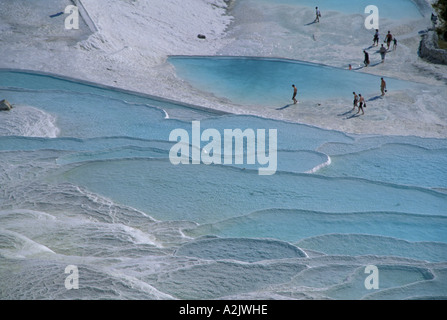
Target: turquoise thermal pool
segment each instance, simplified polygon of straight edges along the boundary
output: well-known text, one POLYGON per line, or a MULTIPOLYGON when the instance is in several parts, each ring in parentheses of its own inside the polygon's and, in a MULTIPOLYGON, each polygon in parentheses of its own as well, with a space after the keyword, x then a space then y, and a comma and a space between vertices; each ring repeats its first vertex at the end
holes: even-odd
MULTIPOLYGON (((218 97, 230 99, 234 103, 249 105, 276 106, 280 107, 291 101, 292 83, 298 88, 297 100, 311 102, 328 102, 332 99, 343 98, 351 99, 354 91, 361 94, 368 99, 376 97, 381 77, 352 70, 347 70, 321 65, 282 59, 251 58, 241 57, 197 57, 173 56, 167 60, 175 67, 176 73, 179 77, 186 80, 199 90, 212 94, 218 97)), ((387 87, 395 91, 417 89, 419 84, 391 78, 387 78, 387 87)))

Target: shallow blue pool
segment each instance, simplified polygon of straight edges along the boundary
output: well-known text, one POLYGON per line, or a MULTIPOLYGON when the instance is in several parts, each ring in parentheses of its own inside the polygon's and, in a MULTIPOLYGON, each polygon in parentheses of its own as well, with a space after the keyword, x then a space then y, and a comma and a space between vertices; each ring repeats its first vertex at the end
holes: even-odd
POLYGON ((351 0, 345 1, 321 0, 317 1, 305 0, 262 0, 264 3, 275 4, 298 5, 313 8, 318 6, 323 15, 328 11, 335 11, 350 14, 358 14, 365 15, 365 8, 370 5, 375 5, 379 10, 380 17, 394 20, 399 19, 420 19, 423 15, 422 11, 415 2, 411 0, 392 0, 394 1, 380 0, 373 1, 365 0, 351 0))
MULTIPOLYGON (((200 90, 213 94, 219 97, 225 97, 236 103, 247 105, 282 106, 291 100, 293 90, 291 84, 295 84, 298 89, 297 99, 315 103, 338 98, 346 98, 351 99, 354 91, 361 94, 368 99, 375 97, 380 94, 380 81, 381 77, 352 70, 348 70, 321 65, 283 59, 252 58, 238 57, 207 57, 173 56, 167 60, 174 66, 178 76, 186 80, 200 90)), ((395 91, 418 88, 416 83, 391 78, 386 78, 388 89, 395 91)))

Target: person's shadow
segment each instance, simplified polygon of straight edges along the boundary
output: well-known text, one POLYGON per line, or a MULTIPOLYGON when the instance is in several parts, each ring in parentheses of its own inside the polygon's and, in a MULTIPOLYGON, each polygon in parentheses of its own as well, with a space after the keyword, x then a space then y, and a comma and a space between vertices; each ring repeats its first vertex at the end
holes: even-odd
POLYGON ((378 62, 374 64, 371 64, 370 67, 374 67, 379 65, 382 64, 382 61, 378 62))
POLYGON ((350 116, 345 119, 351 119, 356 118, 361 116, 361 114, 354 114, 350 116))
POLYGON ((288 104, 284 106, 279 108, 276 108, 276 110, 283 110, 295 104, 288 104))
POLYGON ((378 96, 376 96, 367 100, 369 102, 370 101, 374 101, 383 97, 380 95, 378 96))
POLYGON ((345 116, 352 112, 353 111, 355 110, 352 109, 350 110, 340 114, 337 115, 339 116, 345 116))
POLYGON ((317 21, 315 20, 307 24, 304 25, 307 26, 317 23, 317 21))

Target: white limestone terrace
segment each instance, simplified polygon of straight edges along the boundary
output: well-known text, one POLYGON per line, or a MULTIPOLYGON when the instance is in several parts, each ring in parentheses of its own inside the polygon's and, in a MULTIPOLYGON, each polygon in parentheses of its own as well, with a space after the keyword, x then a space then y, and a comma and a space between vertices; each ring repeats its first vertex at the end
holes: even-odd
MULTIPOLYGON (((98 83, 218 110, 299 122, 352 133, 414 135, 425 137, 447 137, 447 113, 445 91, 447 80, 447 67, 428 63, 419 58, 417 53, 421 32, 430 27, 430 17, 426 16, 420 20, 407 22, 384 20, 381 25, 381 34, 390 28, 399 40, 398 51, 387 54, 386 63, 360 70, 378 75, 420 82, 440 88, 435 95, 424 93, 397 95, 390 92, 386 99, 380 99, 369 105, 365 116, 347 121, 337 115, 349 109, 351 97, 341 97, 319 110, 313 105, 300 104, 299 108, 288 108, 280 112, 275 108, 241 106, 198 90, 176 76, 174 68, 165 61, 169 55, 199 55, 204 56, 223 55, 276 57, 306 61, 345 68, 351 63, 354 68, 360 66, 363 60, 362 50, 372 45, 372 31, 363 27, 364 16, 333 11, 327 12, 319 25, 306 25, 314 14, 314 8, 277 5, 274 10, 267 4, 253 6, 250 0, 225 1, 221 0, 112 0, 108 1, 80 0, 75 2, 84 8, 97 30, 93 33, 90 26, 82 19, 79 30, 64 30, 65 14, 53 18, 49 16, 62 11, 73 2, 66 0, 32 1, 0 1, 0 68, 40 71, 98 83), (280 25, 273 23, 275 14, 284 14, 284 24, 280 25), (207 39, 198 39, 197 34, 205 34, 207 39)), ((372 59, 378 59, 374 49, 370 49, 372 59)))

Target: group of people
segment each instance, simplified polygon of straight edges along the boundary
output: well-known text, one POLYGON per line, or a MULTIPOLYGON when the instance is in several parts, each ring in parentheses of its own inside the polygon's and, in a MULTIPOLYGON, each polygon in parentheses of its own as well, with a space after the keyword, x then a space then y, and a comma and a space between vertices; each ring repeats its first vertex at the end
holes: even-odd
MULTIPOLYGON (((397 46, 397 39, 392 35, 390 31, 389 30, 383 42, 387 44, 387 48, 386 49, 383 43, 380 48, 379 51, 382 61, 381 59, 382 64, 385 60, 385 57, 387 53, 390 49, 391 44, 393 41, 393 50, 396 50, 397 46)), ((373 39, 373 46, 378 46, 379 44, 379 30, 377 29, 376 28, 375 33, 373 39)), ((364 56, 364 62, 366 68, 370 63, 369 54, 366 50, 363 50, 364 56)))
MULTIPOLYGON (((362 115, 364 115, 364 108, 366 108, 366 103, 363 96, 360 94, 357 95, 356 92, 353 92, 354 95, 353 108, 351 111, 355 111, 356 108, 358 108, 357 114, 359 114, 361 110, 362 111, 362 115)), ((381 96, 384 96, 387 91, 386 82, 382 76, 381 81, 380 88, 381 92, 381 96)), ((297 88, 294 83, 293 85, 292 83, 293 93, 292 99, 295 104, 299 103, 298 102, 296 98, 297 94, 297 88)))
MULTIPOLYGON (((379 50, 382 59, 382 63, 384 62, 386 53, 390 50, 391 42, 393 42, 393 50, 396 50, 397 44, 397 39, 393 36, 389 30, 383 42, 387 44, 387 48, 384 47, 384 43, 379 50)), ((356 108, 358 108, 357 115, 361 111, 363 116, 364 112, 364 108, 366 108, 366 103, 363 96, 360 94, 356 94, 356 92, 353 92, 354 97, 353 108, 351 111, 355 111, 356 108)), ((381 78, 380 90, 383 97, 387 91, 386 86, 385 78, 381 78)), ((379 46, 379 30, 376 28, 373 40, 373 46, 379 46)), ((292 83, 293 93, 292 99, 294 104, 297 104, 298 102, 296 98, 297 94, 297 87, 292 83)), ((370 64, 369 53, 365 50, 363 50, 364 54, 364 61, 366 67, 370 64)), ((314 22, 320 22, 321 13, 318 7, 316 7, 316 18, 314 22)), ((351 71, 352 67, 350 63, 349 68, 351 71)))
POLYGON ((358 109, 357 115, 361 110, 363 115, 364 113, 364 106, 366 109, 366 104, 364 100, 364 97, 360 94, 357 95, 356 92, 353 92, 354 97, 353 108, 351 111, 355 111, 356 106, 358 109))
MULTIPOLYGON (((394 37, 392 35, 390 31, 388 31, 388 33, 385 38, 384 42, 388 43, 387 44, 387 50, 391 49, 390 48, 391 42, 393 42, 394 46, 393 50, 394 49, 395 50, 397 46, 397 39, 394 37)), ((376 28, 375 33, 373 39, 373 46, 378 46, 379 42, 379 30, 377 29, 376 28)))
MULTIPOLYGON (((364 109, 365 107, 366 109, 366 103, 363 96, 360 94, 356 95, 358 94, 355 92, 353 92, 354 98, 353 105, 353 109, 350 111, 355 111, 356 108, 358 108, 357 114, 361 113, 359 112, 361 111, 363 116, 365 114, 364 109)), ((383 77, 381 79, 380 89, 383 97, 387 91, 386 87, 386 83, 383 77)))

